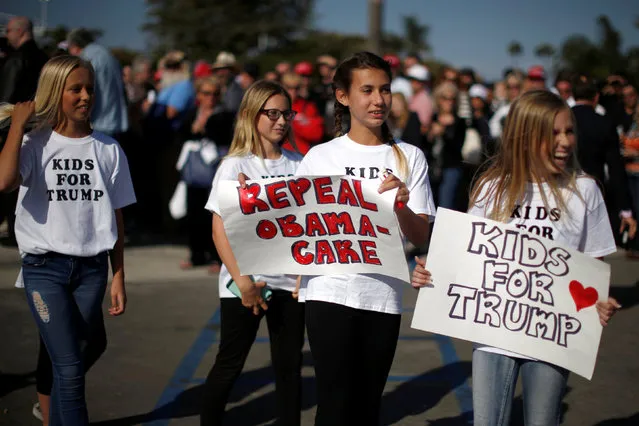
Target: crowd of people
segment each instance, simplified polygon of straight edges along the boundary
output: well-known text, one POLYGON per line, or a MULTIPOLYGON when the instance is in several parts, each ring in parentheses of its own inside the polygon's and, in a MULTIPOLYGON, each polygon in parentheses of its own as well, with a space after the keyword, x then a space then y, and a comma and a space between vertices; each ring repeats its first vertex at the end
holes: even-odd
MULTIPOLYGON (((635 216, 639 209, 639 113, 636 90, 620 72, 599 83, 577 72, 559 72, 552 85, 543 67, 506 70, 500 82, 482 82, 473 69, 445 68, 435 77, 418 55, 359 53, 340 59, 327 55, 297 63, 281 62, 272 70, 260 70, 256 63, 239 64, 232 52, 219 52, 214 62, 193 61, 180 51, 169 51, 157 64, 142 56, 123 66, 85 29, 72 30, 58 53, 48 60, 33 40, 32 23, 20 16, 9 22, 6 39, 12 48, 0 70, 0 129, 4 132, 0 164, 0 190, 18 195, 3 198, 3 211, 22 256, 22 279, 41 338, 38 366, 38 414, 47 425, 87 425, 89 420, 84 397, 84 374, 107 347, 101 305, 107 287, 109 256, 113 274, 110 315, 122 315, 126 305, 123 254, 126 233, 175 233, 177 218, 186 217, 190 257, 179 264, 183 270, 203 265, 218 276, 222 318, 218 354, 205 384, 202 424, 221 424, 230 390, 240 374, 262 317, 266 317, 276 378, 278 420, 284 425, 300 424, 301 349, 307 332, 315 366, 318 402, 316 425, 378 424, 382 392, 394 357, 400 327, 402 281, 381 275, 356 274, 337 276, 241 276, 223 226, 216 189, 220 180, 300 175, 348 175, 351 170, 370 170, 385 165, 387 172, 379 192, 397 189, 395 212, 404 237, 416 248, 426 245, 438 206, 527 227, 531 219, 513 213, 521 202, 555 208, 575 221, 569 228, 560 220, 547 219, 556 241, 598 258, 625 247, 630 258, 639 258, 635 216)), ((515 382, 521 370, 528 419, 535 424, 557 424, 568 372, 562 368, 484 345, 473 353, 473 396, 476 425, 508 424, 515 382), (543 377, 545 391, 530 384, 543 377)), ((612 298, 596 307, 604 325, 620 306, 612 298)), ((419 259, 411 283, 416 287, 430 284, 430 275, 419 259)))

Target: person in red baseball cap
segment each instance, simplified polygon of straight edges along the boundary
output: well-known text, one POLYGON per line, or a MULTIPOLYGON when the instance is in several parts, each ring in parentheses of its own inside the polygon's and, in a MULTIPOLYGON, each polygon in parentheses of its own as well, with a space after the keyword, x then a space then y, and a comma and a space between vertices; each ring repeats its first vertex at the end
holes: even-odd
POLYGON ((311 88, 313 73, 313 66, 310 62, 306 61, 298 62, 294 67, 294 73, 300 76, 300 82, 298 91, 298 95, 304 99, 309 100, 311 96, 311 88))
POLYGON ((321 142, 324 135, 324 120, 315 103, 301 95, 300 90, 302 86, 304 78, 298 74, 294 73, 286 73, 281 78, 281 84, 286 89, 290 96, 292 101, 291 109, 297 113, 292 124, 292 128, 296 147, 287 140, 281 147, 293 151, 298 150, 300 154, 305 155, 312 146, 321 142))
POLYGON ((391 93, 401 93, 407 101, 411 99, 413 95, 413 90, 409 81, 401 75, 401 61, 399 57, 394 54, 388 54, 383 57, 383 59, 390 64, 393 78, 391 84, 391 93))
POLYGON ((539 65, 529 67, 526 79, 524 83, 523 90, 525 92, 533 90, 542 90, 546 89, 546 74, 543 66, 539 65))
POLYGON ((208 77, 213 75, 213 69, 210 64, 203 60, 196 61, 193 71, 193 76, 195 80, 208 77))

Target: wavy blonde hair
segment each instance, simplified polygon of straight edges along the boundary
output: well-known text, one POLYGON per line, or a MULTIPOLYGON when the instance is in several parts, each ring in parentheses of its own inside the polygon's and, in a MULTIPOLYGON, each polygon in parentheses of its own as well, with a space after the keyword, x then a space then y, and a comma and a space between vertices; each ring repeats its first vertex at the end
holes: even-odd
MULTIPOLYGON (((512 104, 505 123, 500 149, 486 170, 476 181, 471 192, 470 205, 486 205, 488 218, 503 222, 508 221, 517 204, 523 202, 529 182, 537 184, 545 207, 549 208, 548 195, 552 196, 560 209, 567 212, 566 201, 562 194, 562 189, 569 189, 583 200, 576 186, 577 177, 582 173, 574 150, 567 168, 558 174, 552 171, 551 159, 554 155, 554 122, 557 114, 570 109, 561 98, 548 91, 536 90, 525 93, 512 104), (540 189, 545 182, 550 189, 550 195, 540 189)), ((573 127, 576 122, 573 115, 573 127)))
MULTIPOLYGON (((54 128, 65 120, 61 105, 62 97, 65 84, 68 77, 76 68, 84 68, 88 70, 93 78, 95 74, 92 65, 88 62, 78 57, 67 55, 62 55, 50 59, 44 66, 40 75, 35 96, 35 117, 30 124, 34 125, 36 129, 46 126, 54 128)), ((0 107, 0 127, 9 124, 14 107, 12 104, 2 104, 0 107)))
MULTIPOLYGON (((237 121, 235 127, 233 139, 228 154, 230 156, 244 156, 249 154, 253 154, 261 158, 265 156, 261 142, 261 138, 257 129, 257 122, 262 109, 266 103, 272 96, 281 95, 287 99, 290 108, 292 108, 292 101, 287 91, 278 83, 264 80, 260 80, 251 85, 244 95, 237 114, 237 121)), ((282 143, 287 139, 295 149, 296 147, 293 136, 292 127, 290 125, 287 133, 282 139, 282 143)))

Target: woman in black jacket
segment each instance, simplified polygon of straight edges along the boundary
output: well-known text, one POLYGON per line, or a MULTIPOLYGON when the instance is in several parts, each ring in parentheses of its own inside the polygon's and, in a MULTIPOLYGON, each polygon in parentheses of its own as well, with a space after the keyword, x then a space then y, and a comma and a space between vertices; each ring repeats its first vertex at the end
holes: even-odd
POLYGON ((467 126, 466 121, 458 116, 456 107, 457 89, 451 82, 444 82, 437 87, 434 93, 437 111, 434 115, 428 133, 428 140, 431 146, 431 156, 434 160, 434 180, 438 185, 436 202, 439 207, 459 210, 458 193, 463 174, 462 159, 462 148, 464 143, 467 126))
MULTIPOLYGON (((191 182, 187 182, 187 215, 188 241, 190 252, 190 259, 182 261, 179 266, 183 269, 188 269, 198 266, 209 265, 210 273, 216 273, 220 271, 221 261, 212 241, 212 217, 210 212, 204 209, 211 189, 212 180, 207 183, 198 184, 191 182)), ((180 143, 190 142, 203 143, 205 139, 209 139, 209 143, 215 143, 215 135, 211 134, 215 130, 206 124, 212 120, 215 115, 222 112, 223 108, 219 103, 221 96, 220 84, 214 77, 208 77, 196 81, 196 107, 186 114, 178 135, 180 143)), ((212 170, 218 162, 214 160, 210 165, 212 170)))

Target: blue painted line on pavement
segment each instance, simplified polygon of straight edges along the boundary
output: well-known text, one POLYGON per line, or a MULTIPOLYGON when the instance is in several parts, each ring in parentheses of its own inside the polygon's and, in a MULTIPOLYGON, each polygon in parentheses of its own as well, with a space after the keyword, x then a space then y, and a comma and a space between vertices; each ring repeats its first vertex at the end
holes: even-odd
MULTIPOLYGON (((171 379, 164 390, 153 411, 159 410, 174 401, 183 391, 186 386, 190 384, 197 368, 208 350, 217 339, 217 333, 216 328, 220 323, 220 309, 218 308, 201 331, 189 350, 185 355, 176 369, 171 379)), ((145 423, 148 426, 168 426, 171 420, 172 419, 160 419, 145 423)))
MULTIPOLYGON (((447 365, 459 362, 459 360, 452 340, 449 336, 436 335, 436 340, 437 340, 442 358, 443 364, 447 365)), ((458 401, 460 408, 462 414, 472 412, 472 392, 467 379, 466 379, 459 385, 453 391, 458 401)))

